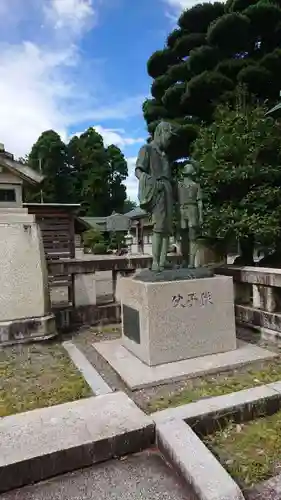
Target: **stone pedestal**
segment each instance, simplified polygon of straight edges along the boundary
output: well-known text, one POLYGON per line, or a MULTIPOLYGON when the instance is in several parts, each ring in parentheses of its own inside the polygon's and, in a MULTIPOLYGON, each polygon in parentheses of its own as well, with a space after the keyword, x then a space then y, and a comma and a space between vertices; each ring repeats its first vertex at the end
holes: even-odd
POLYGON ((157 282, 145 282, 135 278, 122 278, 120 282, 120 293, 122 305, 122 342, 124 346, 142 361, 151 366, 234 350, 236 346, 233 288, 232 277, 215 276, 206 278, 157 282))
POLYGON ((50 301, 46 263, 40 230, 36 223, 33 215, 29 215, 25 209, 1 209, 0 214, 0 275, 1 279, 0 294, 0 343, 7 344, 27 340, 31 338, 43 338, 50 337, 56 334, 54 318, 50 311, 50 301))

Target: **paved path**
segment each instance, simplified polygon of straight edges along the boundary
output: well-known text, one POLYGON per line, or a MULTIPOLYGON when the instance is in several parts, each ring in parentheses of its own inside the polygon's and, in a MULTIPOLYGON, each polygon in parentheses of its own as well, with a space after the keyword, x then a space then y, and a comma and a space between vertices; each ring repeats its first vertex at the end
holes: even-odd
POLYGON ((0 495, 0 500, 198 500, 189 493, 181 481, 171 469, 165 463, 157 452, 144 452, 121 460, 114 460, 69 474, 55 478, 51 480, 0 495))

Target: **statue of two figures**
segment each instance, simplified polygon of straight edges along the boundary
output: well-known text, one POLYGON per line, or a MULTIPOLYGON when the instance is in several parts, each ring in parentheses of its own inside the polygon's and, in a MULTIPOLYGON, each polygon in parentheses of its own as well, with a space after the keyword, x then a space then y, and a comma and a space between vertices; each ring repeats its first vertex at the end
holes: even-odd
POLYGON ((195 268, 196 240, 200 234, 200 230, 202 222, 202 200, 200 186, 192 180, 193 169, 192 165, 186 165, 183 174, 182 180, 177 184, 175 197, 170 163, 165 152, 173 135, 173 129, 171 124, 163 121, 156 127, 153 140, 140 149, 136 164, 135 174, 139 181, 139 197, 140 207, 151 215, 153 225, 152 252, 153 257, 152 270, 157 272, 170 267, 167 261, 170 237, 173 233, 173 220, 175 200, 179 208, 181 233, 181 249, 185 267, 195 268))

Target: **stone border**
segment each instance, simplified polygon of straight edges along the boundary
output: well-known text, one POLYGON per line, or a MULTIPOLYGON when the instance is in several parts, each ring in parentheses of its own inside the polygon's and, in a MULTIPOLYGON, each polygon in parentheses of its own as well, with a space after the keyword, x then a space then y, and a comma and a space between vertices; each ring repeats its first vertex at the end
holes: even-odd
POLYGON ((211 452, 194 432, 192 427, 203 434, 209 434, 219 425, 229 419, 230 414, 238 422, 250 420, 263 414, 272 415, 281 408, 281 381, 216 397, 206 399, 185 405, 160 411, 151 415, 156 424, 156 438, 159 446, 164 455, 172 465, 176 467, 183 477, 193 488, 200 500, 243 500, 244 497, 239 487, 211 452), (191 453, 186 453, 187 449, 192 450, 191 453))
POLYGON ((0 322, 0 347, 2 347, 24 343, 47 340, 57 336, 57 331, 55 322, 55 318, 53 314, 49 314, 41 317, 26 318, 15 320, 9 320, 0 322))
POLYGON ((192 488, 200 500, 244 500, 244 497, 239 487, 218 461, 188 425, 181 420, 171 420, 157 424, 156 429, 156 442, 160 450, 163 454, 173 465, 192 488))
POLYGON ((126 394, 121 392, 94 397, 6 417, 0 418, 0 493, 61 474, 82 468, 115 457, 137 452, 150 447, 155 441, 155 425, 152 419, 144 414, 126 394))
POLYGON ((172 419, 183 420, 189 424, 193 424, 203 422, 206 427, 208 421, 208 433, 213 432, 210 428, 210 422, 214 419, 218 420, 223 418, 227 418, 231 414, 238 421, 243 421, 250 420, 263 413, 269 414, 273 414, 281 408, 281 381, 273 383, 239 391, 224 395, 203 399, 196 402, 180 406, 159 411, 150 415, 156 423, 172 419))
POLYGON ((74 364, 81 373, 84 378, 96 396, 108 394, 113 392, 111 388, 104 380, 101 376, 95 369, 85 356, 77 347, 77 346, 70 341, 66 341, 62 343, 62 344, 74 364))

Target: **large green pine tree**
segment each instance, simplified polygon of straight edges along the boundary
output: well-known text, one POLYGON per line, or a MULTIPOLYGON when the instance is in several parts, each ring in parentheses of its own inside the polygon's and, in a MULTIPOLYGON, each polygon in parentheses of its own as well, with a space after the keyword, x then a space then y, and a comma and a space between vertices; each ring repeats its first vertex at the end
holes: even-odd
POLYGON ((105 216, 110 215, 113 211, 122 212, 124 208, 124 203, 126 199, 126 189, 124 182, 128 174, 127 163, 123 154, 117 146, 112 145, 107 148, 104 145, 102 136, 94 130, 91 126, 89 129, 78 137, 74 136, 70 141, 68 145, 69 161, 73 170, 74 188, 76 194, 76 198, 82 205, 82 213, 89 215, 100 216, 105 216))
POLYGON ((152 97, 144 102, 143 110, 149 131, 152 135, 159 120, 168 119, 178 127, 178 135, 171 144, 169 154, 174 159, 190 156, 193 142, 201 125, 212 121, 217 104, 222 102, 235 103, 235 88, 243 83, 259 103, 267 100, 269 106, 278 99, 281 82, 281 0, 229 0, 225 3, 202 3, 184 11, 179 18, 178 27, 169 34, 163 49, 155 52, 149 59, 147 65, 148 73, 153 80, 151 87, 152 97))
POLYGON ((100 216, 106 216, 114 212, 123 212, 126 208, 126 188, 124 182, 128 174, 127 161, 119 148, 115 144, 105 148, 102 136, 91 127, 81 135, 72 137, 68 144, 64 144, 59 135, 51 130, 43 133, 33 146, 28 158, 29 165, 37 170, 41 170, 45 178, 40 188, 28 189, 25 195, 26 201, 40 202, 43 194, 43 201, 50 203, 81 203, 81 215, 100 216))
MULTIPOLYGON (((71 171, 68 161, 67 147, 55 131, 50 130, 42 133, 36 143, 34 144, 28 157, 28 162, 31 167, 38 171, 40 170, 45 177, 41 187, 44 203, 67 203, 71 202, 74 194, 72 190, 71 171)), ((39 188, 27 190, 26 195, 27 201, 40 202, 41 198, 41 194, 39 188)))
POLYGON ((110 145, 107 149, 108 158, 109 164, 109 176, 108 180, 109 192, 109 204, 112 209, 111 214, 113 210, 118 213, 122 213, 124 210, 125 206, 124 206, 126 198, 126 186, 123 184, 128 175, 128 169, 127 162, 123 154, 119 148, 114 145, 110 145))
POLYGON ((108 160, 106 151, 104 145, 102 136, 96 132, 92 127, 78 137, 74 136, 70 141, 68 145, 69 159, 73 172, 74 185, 77 201, 82 203, 82 213, 97 216, 108 215, 104 213, 107 208, 107 190, 108 168, 108 160))

